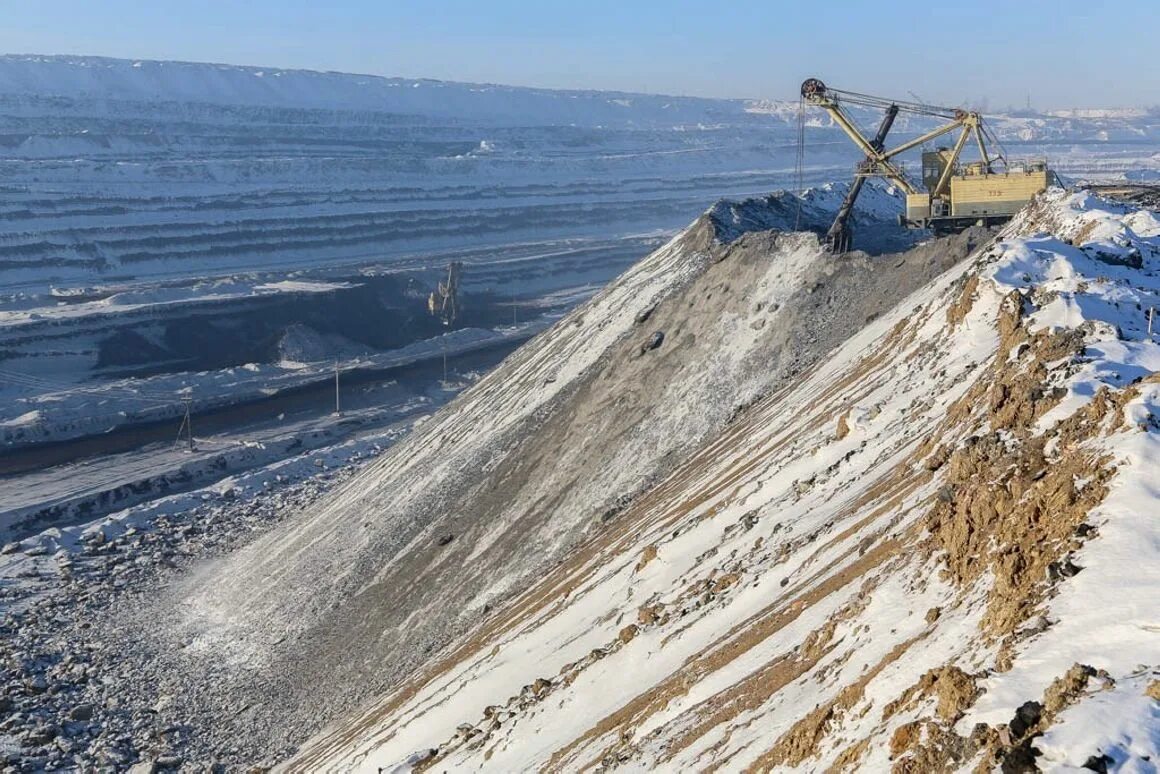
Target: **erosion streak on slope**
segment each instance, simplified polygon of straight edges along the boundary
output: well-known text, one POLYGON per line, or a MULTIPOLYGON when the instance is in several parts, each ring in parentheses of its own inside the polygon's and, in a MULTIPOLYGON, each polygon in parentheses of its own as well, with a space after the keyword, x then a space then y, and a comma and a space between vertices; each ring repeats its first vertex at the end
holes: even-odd
POLYGON ((801 720, 771 748, 761 755, 746 768, 746 772, 765 772, 784 765, 796 766, 815 755, 821 738, 827 733, 830 723, 836 714, 849 709, 862 698, 865 687, 887 667, 905 655, 911 646, 923 637, 919 636, 898 644, 883 658, 855 682, 845 687, 834 700, 813 710, 801 720))
POLYGON ((461 649, 308 746, 292 765, 324 769, 395 764, 407 760, 424 768, 591 769, 615 766, 763 770, 779 767, 915 771, 931 766, 1015 766, 1042 738, 1053 759, 1078 767, 1095 748, 1144 760, 1158 752, 1147 738, 1124 742, 1084 720, 1085 699, 1027 730, 1010 718, 1023 701, 1060 692, 1048 685, 1077 662, 1103 664, 1119 687, 1101 703, 1118 702, 1124 723, 1146 722, 1146 709, 1131 692, 1146 689, 1136 665, 1151 664, 1141 609, 1154 573, 1144 565, 1127 589, 1136 601, 1105 614, 1097 593, 1124 563, 1125 550, 1146 550, 1155 528, 1133 516, 1147 500, 1140 481, 1157 462, 1150 441, 1160 425, 1160 349, 1129 310, 1159 296, 1160 220, 1054 191, 1018 217, 1004 234, 850 339, 794 382, 741 410, 723 430, 566 557, 562 565, 457 643, 461 649), (1095 649, 1089 621, 1117 634, 1124 653, 1095 649), (1075 315, 1126 308, 1114 323, 1075 315), (1050 611, 1066 599, 1072 622, 1050 620, 1050 611), (952 727, 974 728, 975 718, 986 724, 968 739, 952 727), (1071 242, 1038 233, 1048 222, 1071 242))
MULTIPOLYGON (((745 416, 689 463, 622 516, 615 531, 580 549, 573 562, 583 567, 564 570, 564 582, 545 581, 543 595, 518 601, 505 626, 481 633, 479 650, 516 628, 531 630, 569 604, 573 590, 593 580, 603 564, 619 560, 622 565, 629 562, 627 547, 662 535, 711 500, 717 503, 703 515, 709 518, 714 510, 730 505, 732 498, 724 493, 757 467, 769 467, 769 458, 785 449, 795 438, 782 439, 735 460, 713 477, 714 487, 700 491, 690 482, 742 438, 754 438, 762 426, 769 426, 768 412, 761 406, 753 408, 756 417, 745 416), (650 508, 654 499, 664 498, 667 492, 689 492, 694 491, 693 500, 671 504, 668 508, 650 508), (554 598, 556 603, 544 606, 535 619, 529 620, 529 606, 554 598)), ((897 544, 891 539, 867 552, 865 540, 794 586, 810 590, 787 603, 780 600, 734 627, 704 651, 691 657, 677 674, 603 721, 567 748, 554 754, 548 768, 571 767, 578 762, 569 758, 572 748, 616 730, 631 727, 665 705, 687 685, 699 682, 708 673, 720 669, 778 631, 822 597, 838 591, 852 577, 860 576, 896 552, 897 544), (826 578, 835 566, 842 567, 854 552, 861 554, 848 568, 826 578)), ((845 537, 897 508, 900 502, 930 477, 906 472, 899 478, 890 470, 852 504, 854 512, 880 499, 886 499, 869 515, 817 549, 819 553, 842 542, 845 537)), ((863 385, 863 392, 834 391, 834 396, 853 403, 864 396, 870 370, 892 357, 905 360, 905 350, 896 348, 897 326, 875 355, 862 358, 848 383, 863 385)), ((806 424, 801 434, 827 421, 834 411, 814 406, 822 418, 806 424)), ((744 694, 753 689, 752 677, 732 688, 744 694)), ((909 470, 909 456, 897 469, 909 470)), ((767 404, 775 407, 776 397, 767 404)))
MULTIPOLYGON (((711 490, 692 495, 697 506, 691 506, 688 501, 677 503, 677 509, 666 512, 661 510, 650 516, 647 510, 633 508, 622 517, 629 521, 626 526, 619 530, 623 535, 639 532, 633 522, 633 517, 653 518, 655 522, 649 532, 660 532, 670 528, 684 519, 695 508, 707 514, 713 510, 700 507, 714 498, 728 497, 725 492, 735 491, 736 484, 741 478, 745 471, 752 471, 764 458, 760 454, 755 456, 743 455, 735 459, 731 457, 719 463, 727 466, 721 472, 721 480, 726 482, 718 485, 711 490), (735 469, 741 466, 741 472, 735 469)), ((757 410, 751 413, 761 418, 757 422, 746 416, 745 421, 737 423, 726 432, 726 438, 743 438, 749 435, 748 442, 759 446, 763 443, 752 438, 754 426, 772 426, 764 412, 757 410)), ((663 497, 666 490, 696 492, 696 487, 690 488, 690 483, 686 478, 687 474, 678 473, 655 490, 642 503, 650 501, 655 497, 663 497)), ((728 440, 716 442, 698 456, 698 460, 687 467, 688 471, 698 471, 701 464, 701 457, 706 461, 717 461, 718 450, 729 445, 728 440)), ((772 634, 781 628, 775 610, 766 610, 764 624, 772 634)), ((554 600, 560 589, 560 579, 548 578, 549 582, 544 585, 544 596, 554 600)), ((781 439, 780 444, 772 439, 768 439, 768 452, 781 451, 787 439, 781 439)), ((717 657, 723 657, 725 664, 732 660, 729 649, 725 648, 717 657)), ((903 357, 905 351, 896 348, 885 350, 895 357, 903 357)), ((818 427, 827 422, 822 420, 806 422, 808 428, 818 427)), ((735 647, 732 653, 732 658, 741 655, 747 648, 735 647)), ((918 485, 916 481, 906 481, 903 488, 907 491, 918 485)), ((557 602, 554 608, 549 608, 548 613, 558 613, 561 609, 561 603, 557 602)), ((827 417, 831 417, 838 407, 825 407, 827 417)), ((614 544, 614 552, 623 552, 623 544, 614 544)), ((565 576, 565 583, 575 583, 577 578, 565 576)), ((856 392, 854 396, 847 395, 835 396, 846 400, 857 397, 856 392)), ((478 650, 484 650, 487 640, 478 644, 478 650)), ((593 570, 588 570, 584 580, 593 577, 593 570)), ((864 362, 874 365, 879 361, 867 358, 864 362)), ((761 614, 752 619, 754 624, 761 620, 761 614)), ((860 382, 862 384, 874 384, 873 380, 860 382)), ((698 671, 696 677, 702 677, 705 671, 698 671)), ((846 549, 847 556, 857 549, 846 549)), ((513 614, 514 621, 518 623, 521 619, 513 614)), ((575 584, 566 590, 570 592, 575 589, 575 584)), ((670 682, 670 686, 675 685, 678 681, 670 682)), ((871 559, 878 555, 875 553, 870 555, 871 559)), ((702 670, 711 668, 701 665, 702 670)), ((857 561, 866 562, 871 560, 863 559, 857 561)), ((892 337, 888 342, 894 344, 892 337)), ((631 562, 623 561, 626 566, 631 562)), ((904 491, 897 496, 904 496, 904 491)), ((843 559, 834 560, 840 563, 843 559)))
MULTIPOLYGON (((783 280, 785 287, 776 289, 775 302, 763 310, 763 304, 758 302, 755 308, 760 315, 752 326, 730 325, 726 330, 745 330, 745 337, 753 336, 751 331, 758 330, 762 336, 772 330, 774 342, 784 341, 788 337, 783 354, 779 356, 777 349, 751 366, 757 374, 773 375, 778 386, 779 373, 794 374, 807 363, 800 354, 813 351, 819 357, 829 344, 809 342, 793 346, 793 337, 800 332, 808 332, 823 342, 840 341, 855 332, 866 316, 878 315, 891 298, 899 298, 909 282, 912 286, 923 276, 929 276, 934 269, 923 256, 914 256, 903 260, 885 259, 878 260, 855 256, 841 261, 818 260, 822 255, 815 241, 804 242, 797 236, 786 236, 755 234, 723 249, 713 248, 709 251, 720 262, 708 264, 703 279, 699 280, 699 290, 684 293, 686 301, 661 303, 647 324, 669 329, 685 324, 680 321, 688 313, 679 311, 690 305, 700 306, 697 295, 708 289, 715 303, 718 297, 729 299, 733 306, 730 314, 737 314, 737 299, 747 306, 764 297, 777 286, 770 284, 770 290, 765 290, 765 285, 775 278, 777 273, 790 269, 793 273, 783 280), (799 325, 806 307, 829 303, 828 299, 840 296, 868 280, 882 287, 882 292, 861 295, 855 304, 843 301, 839 313, 827 313, 824 325, 799 325), (751 281, 738 274, 739 266, 760 268, 766 278, 751 281), (813 261, 814 268, 807 272, 807 279, 800 279, 794 264, 813 261), (728 285, 740 286, 744 289, 741 298, 728 285), (781 318, 787 319, 782 329, 771 327, 781 318), (773 324, 760 318, 766 314, 772 315, 773 324), (793 263, 785 264, 783 256, 792 256, 793 263), (771 249, 778 258, 768 263, 771 249), (785 362, 791 352, 797 361, 785 362), (804 250, 798 257, 796 250, 804 250)), ((566 594, 574 592, 584 584, 594 582, 593 569, 577 563, 575 571, 570 564, 548 572, 543 584, 536 587, 536 597, 548 600, 543 603, 526 598, 514 603, 519 609, 528 606, 528 614, 542 620, 564 607, 567 601, 566 594)), ((652 508, 664 502, 668 491, 677 492, 685 486, 684 480, 662 484, 642 497, 631 510, 647 506, 652 508)), ((690 496, 686 491, 678 497, 678 508, 670 509, 661 521, 676 523, 690 510, 690 496)), ((611 541, 615 535, 623 542, 632 540, 632 528, 620 526, 624 511, 603 528, 612 530, 607 539, 611 541)), ((497 390, 517 387, 508 373, 502 381, 485 382, 477 388, 476 395, 484 394, 484 389, 497 390)), ((587 325, 592 316, 580 310, 572 318, 561 323, 561 329, 568 330, 569 323, 587 325)), ((602 367, 590 384, 599 386, 606 377, 602 374, 615 374, 611 367, 602 367)), ((721 411, 720 397, 714 395, 712 404, 714 412, 721 411)), ((694 406, 704 399, 693 396, 682 399, 694 406)), ((735 465, 745 467, 749 464, 748 456, 735 461, 735 465)), ((700 455, 709 460, 717 453, 711 448, 700 455)), ((785 440, 769 439, 770 448, 777 448, 785 440)), ((731 427, 725 431, 742 440, 741 432, 731 427)), ((949 252, 965 249, 970 243, 969 239, 949 252)), ((727 410, 720 414, 722 421, 735 411, 727 410)), ((522 624, 523 618, 513 614, 511 620, 522 624)), ((747 215, 757 209, 751 205, 745 205, 747 215)), ((742 319, 753 319, 752 307, 742 319)), ((525 386, 537 387, 537 379, 532 379, 525 386)), ((712 341, 720 334, 710 332, 708 340, 712 341)), ((485 622, 486 631, 494 633, 492 625, 485 622)), ((659 380, 661 376, 655 374, 647 378, 659 380)), ((783 454, 790 453, 789 447, 781 449, 783 454)), ((646 301, 639 308, 650 309, 646 301)), ((706 497, 719 496, 714 492, 709 492, 706 497)), ((698 340, 705 334, 703 330, 698 333, 698 340)), ((577 550, 582 553, 586 550, 582 547, 577 550)), ((584 428, 582 421, 577 427, 584 428)))
MULTIPOLYGON (((591 768, 598 764, 604 754, 578 765, 572 753, 590 742, 616 732, 622 733, 639 725, 655 712, 666 707, 674 696, 681 695, 711 672, 717 672, 776 634, 800 616, 822 598, 845 591, 861 577, 897 555, 901 543, 888 539, 846 565, 840 559, 836 564, 842 568, 815 585, 810 582, 819 580, 819 573, 802 584, 809 590, 792 599, 780 601, 737 627, 696 655, 662 684, 653 686, 633 702, 602 721, 569 745, 553 754, 546 769, 591 768)), ((828 651, 804 658, 785 670, 782 660, 777 660, 687 711, 694 716, 706 714, 710 706, 716 709, 711 716, 699 718, 699 725, 673 744, 665 753, 670 759, 710 729, 732 720, 738 713, 758 707, 782 687, 810 670, 828 651)))
MULTIPOLYGON (((904 532, 905 542, 887 536, 899 520, 895 517, 878 532, 866 537, 827 562, 826 566, 786 590, 784 598, 742 621, 683 664, 679 672, 636 698, 634 702, 608 717, 569 746, 554 754, 547 768, 573 768, 577 761, 567 758, 572 748, 615 731, 623 733, 641 724, 652 713, 667 706, 670 699, 740 657, 781 630, 824 597, 841 592, 849 584, 897 556, 902 547, 916 544, 918 535, 913 528, 904 532)), ((667 746, 662 761, 670 759, 711 728, 733 719, 741 711, 754 709, 784 685, 810 669, 826 653, 818 653, 807 664, 797 663, 788 675, 781 658, 685 712, 693 717, 714 708, 712 719, 701 719, 697 727, 667 746), (772 674, 783 675, 776 681, 769 681, 772 674)), ((864 506, 885 498, 871 513, 822 545, 801 563, 803 567, 810 565, 812 557, 827 553, 827 549, 840 547, 846 538, 889 513, 897 511, 902 501, 930 477, 909 472, 909 458, 887 473, 850 508, 850 513, 857 513, 864 506)), ((664 643, 680 635, 680 629, 667 635, 664 643)), ((577 767, 585 769, 598 763, 597 759, 577 767)), ((606 552, 610 558, 618 555, 615 549, 606 552)))

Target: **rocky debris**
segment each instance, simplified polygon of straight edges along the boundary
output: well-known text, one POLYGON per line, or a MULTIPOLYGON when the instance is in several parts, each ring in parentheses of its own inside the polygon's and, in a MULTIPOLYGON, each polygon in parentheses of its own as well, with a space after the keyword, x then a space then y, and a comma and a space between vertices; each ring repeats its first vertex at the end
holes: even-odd
POLYGON ((849 422, 850 416, 850 412, 848 410, 839 416, 836 427, 835 436, 835 440, 842 440, 849 434, 850 430, 849 422))
POLYGON ((649 351, 657 349, 661 346, 665 339, 665 335, 663 331, 655 331, 649 338, 648 340, 641 345, 640 352, 642 355, 649 351))
MULTIPOLYGON (((172 695, 158 695, 167 676, 137 639, 114 640, 100 630, 112 605, 132 605, 135 599, 176 578, 197 560, 227 553, 323 495, 338 483, 352 476, 363 459, 360 455, 344 468, 318 473, 309 479, 246 493, 233 488, 232 495, 206 496, 202 505, 185 512, 158 516, 148 523, 122 528, 115 520, 85 532, 75 545, 52 547, 44 536, 29 539, 4 553, 34 567, 37 582, 9 583, 0 597, 0 767, 7 762, 12 772, 64 769, 148 772, 214 771, 253 760, 244 740, 202 736, 204 726, 172 695)), ((30 569, 5 564, 4 572, 26 577, 30 569)))
POLYGON ((1106 754, 1092 755, 1083 763, 1082 768, 1096 772, 1099 774, 1108 774, 1108 764, 1112 764, 1116 761, 1106 754))
MULTIPOLYGON (((801 198, 785 191, 778 191, 764 197, 736 201, 724 200, 715 204, 708 212, 718 240, 723 243, 734 241, 745 233, 754 231, 797 230, 824 234, 833 220, 834 205, 817 200, 819 192, 809 191, 801 198)), ((883 203, 895 198, 897 194, 888 188, 875 186, 866 188, 863 195, 883 203)), ((853 222, 862 225, 867 224, 875 218, 860 207, 854 211, 853 222)), ((901 232, 897 237, 901 242, 909 235, 901 232)), ((886 205, 893 210, 894 203, 886 205)))
POLYGON ((1101 249, 1093 245, 1082 248, 1096 260, 1108 265, 1125 267, 1139 270, 1143 268, 1144 263, 1142 254, 1139 249, 1133 246, 1128 246, 1123 250, 1115 252, 1101 249))
MULTIPOLYGON (((972 680, 961 674, 954 675, 947 684, 953 687, 953 699, 948 703, 946 693, 940 693, 936 719, 914 721, 897 726, 890 739, 890 753, 895 762, 892 768, 893 774, 917 774, 921 772, 946 770, 981 755, 976 771, 1000 770, 1004 774, 1020 774, 1040 771, 1035 761, 1040 753, 1033 744, 1053 722, 1059 713, 1075 703, 1092 688, 1091 679, 1100 679, 1103 691, 1114 687, 1114 681, 1105 673, 1086 665, 1076 664, 1046 688, 1041 701, 1029 700, 1020 705, 1006 724, 995 727, 980 723, 965 737, 955 732, 954 724, 979 694, 972 680), (964 692, 958 689, 968 684, 971 690, 964 692)), ((928 672, 918 686, 913 686, 886 709, 895 711, 913 703, 916 692, 924 692, 958 670, 952 666, 928 672)))
MULTIPOLYGON (((482 748, 504 724, 518 718, 521 713, 545 701, 558 687, 570 685, 586 668, 632 642, 645 627, 657 623, 663 624, 665 620, 652 615, 646 616, 641 609, 640 625, 630 624, 622 628, 607 646, 593 649, 585 658, 563 665, 556 680, 540 677, 522 688, 518 695, 510 697, 504 705, 489 705, 484 708, 480 722, 460 724, 453 736, 415 764, 414 772, 427 771, 461 747, 471 750, 482 748)), ((624 762, 632 756, 631 736, 622 738, 618 753, 609 761, 624 762)))
POLYGON ((933 696, 936 700, 935 714, 938 718, 950 724, 958 720, 968 708, 972 706, 981 692, 977 686, 975 678, 954 665, 932 669, 925 673, 916 684, 907 689, 899 699, 887 705, 883 712, 884 718, 889 718, 901 710, 913 708, 920 699, 933 696))

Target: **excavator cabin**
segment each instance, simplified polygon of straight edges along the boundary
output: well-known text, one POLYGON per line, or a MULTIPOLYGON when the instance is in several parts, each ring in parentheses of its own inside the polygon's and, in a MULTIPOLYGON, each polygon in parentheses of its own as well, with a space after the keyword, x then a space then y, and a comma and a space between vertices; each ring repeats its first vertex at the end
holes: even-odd
POLYGON ((819 79, 809 78, 801 86, 802 104, 824 108, 866 156, 857 166, 853 182, 825 239, 834 253, 849 250, 852 236, 850 222, 853 206, 867 177, 883 177, 899 187, 906 195, 905 212, 899 216, 900 225, 942 233, 955 232, 973 225, 991 225, 1007 221, 1048 184, 1050 173, 1046 161, 1010 163, 1002 153, 993 154, 991 148, 1001 147, 978 112, 887 99, 829 88, 819 79), (885 147, 886 138, 899 112, 942 118, 945 123, 890 150, 885 147), (910 181, 896 160, 899 155, 957 131, 955 145, 925 150, 922 154, 921 188, 910 181), (868 139, 845 109, 846 105, 884 109, 884 116, 874 137, 868 139), (980 159, 963 163, 962 152, 973 136, 980 159))

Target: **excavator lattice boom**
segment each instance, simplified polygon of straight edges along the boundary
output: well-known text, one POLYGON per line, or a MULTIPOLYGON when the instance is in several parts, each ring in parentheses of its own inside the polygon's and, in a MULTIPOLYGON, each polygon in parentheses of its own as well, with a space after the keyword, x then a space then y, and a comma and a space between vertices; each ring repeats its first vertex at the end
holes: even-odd
POLYGON ((1047 185, 1049 171, 1045 161, 1015 165, 988 150, 988 142, 992 137, 979 112, 894 100, 830 88, 817 78, 809 78, 801 86, 802 104, 823 108, 866 156, 856 167, 855 178, 826 237, 827 244, 835 253, 848 251, 852 239, 851 214, 866 177, 880 177, 890 181, 906 194, 906 211, 899 219, 902 225, 912 228, 928 228, 938 233, 957 231, 974 224, 987 225, 1006 221, 1047 185), (899 112, 941 118, 944 123, 889 150, 885 145, 886 138, 899 112), (897 156, 958 131, 953 147, 925 151, 922 155, 922 190, 909 180, 897 160, 897 156), (885 110, 885 115, 874 138, 868 140, 844 107, 849 106, 885 110), (973 135, 979 152, 980 160, 964 165, 959 159, 973 135), (995 170, 997 162, 1004 170, 995 170))

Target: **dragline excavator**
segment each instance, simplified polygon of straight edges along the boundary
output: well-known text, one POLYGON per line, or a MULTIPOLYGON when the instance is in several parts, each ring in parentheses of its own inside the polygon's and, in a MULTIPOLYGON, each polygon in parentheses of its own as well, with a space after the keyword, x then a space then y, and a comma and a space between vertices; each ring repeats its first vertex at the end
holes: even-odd
POLYGON ((906 212, 898 217, 901 225, 912 228, 928 228, 937 233, 954 232, 972 225, 989 225, 1007 221, 1048 184, 1049 172, 1046 162, 1009 163, 1003 154, 992 155, 987 146, 1000 147, 978 112, 887 99, 830 88, 817 78, 806 79, 801 86, 802 104, 824 108, 866 156, 857 166, 853 182, 825 239, 834 252, 845 252, 851 244, 850 215, 866 177, 885 177, 906 194, 906 212), (942 118, 945 123, 890 150, 885 147, 886 138, 899 112, 942 118), (922 152, 922 191, 908 180, 897 158, 900 154, 958 130, 953 148, 940 147, 922 152), (843 107, 847 105, 885 110, 876 134, 868 139, 843 107), (973 135, 980 157, 976 162, 962 163, 959 158, 973 135))

